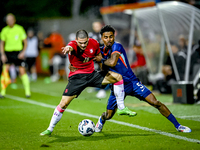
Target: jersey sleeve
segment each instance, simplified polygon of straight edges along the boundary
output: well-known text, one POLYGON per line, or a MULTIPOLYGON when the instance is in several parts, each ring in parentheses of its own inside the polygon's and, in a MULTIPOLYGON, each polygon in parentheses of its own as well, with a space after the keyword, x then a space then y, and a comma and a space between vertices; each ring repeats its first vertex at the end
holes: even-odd
POLYGON ((77 46, 75 41, 72 41, 70 42, 66 45, 71 46, 75 51, 77 48, 77 46))
POLYGON ((98 55, 101 51, 99 46, 98 45, 96 55, 98 55))
POLYGON ((112 51, 111 55, 115 53, 121 54, 122 52, 122 45, 120 44, 115 44, 113 48, 112 46, 112 51))
POLYGON ((0 39, 3 41, 5 41, 5 37, 6 39, 5 34, 5 29, 3 28, 1 32, 1 38, 0 39))

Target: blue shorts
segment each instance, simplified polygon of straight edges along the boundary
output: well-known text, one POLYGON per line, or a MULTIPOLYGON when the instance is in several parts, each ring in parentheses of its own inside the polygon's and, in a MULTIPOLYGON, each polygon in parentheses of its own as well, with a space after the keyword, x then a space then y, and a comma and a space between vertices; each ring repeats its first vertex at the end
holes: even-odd
MULTIPOLYGON (((137 79, 134 80, 127 83, 124 83, 125 97, 128 95, 130 96, 134 96, 141 100, 144 100, 148 95, 152 93, 150 90, 137 79)), ((111 110, 115 110, 113 109, 117 108, 117 103, 116 98, 114 94, 113 88, 111 86, 111 92, 110 96, 108 100, 107 109, 111 110)))

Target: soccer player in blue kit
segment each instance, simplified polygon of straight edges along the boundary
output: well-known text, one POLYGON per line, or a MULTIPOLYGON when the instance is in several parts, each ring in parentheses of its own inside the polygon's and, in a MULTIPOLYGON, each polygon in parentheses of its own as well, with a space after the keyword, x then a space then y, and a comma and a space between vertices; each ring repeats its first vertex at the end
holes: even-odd
MULTIPOLYGON (((125 97, 128 95, 137 97, 137 98, 146 102, 157 109, 164 116, 170 121, 173 123, 177 131, 182 132, 191 132, 191 129, 185 126, 180 125, 179 123, 170 111, 164 104, 157 100, 151 91, 142 84, 132 71, 128 62, 127 56, 125 51, 123 47, 120 43, 115 42, 115 30, 112 26, 108 25, 107 25, 102 28, 100 32, 103 43, 104 41, 104 45, 101 49, 101 51, 102 57, 98 57, 98 56, 95 58, 97 62, 102 62, 102 66, 103 70, 105 68, 111 71, 121 74, 123 78, 124 82, 125 97)), ((111 87, 111 92, 110 96, 108 100, 107 109, 107 111, 102 114, 99 118, 95 128, 95 132, 101 132, 104 124, 105 124, 105 122, 113 117, 116 111, 119 115, 121 113, 120 112, 117 108, 117 104, 113 89, 111 87)))

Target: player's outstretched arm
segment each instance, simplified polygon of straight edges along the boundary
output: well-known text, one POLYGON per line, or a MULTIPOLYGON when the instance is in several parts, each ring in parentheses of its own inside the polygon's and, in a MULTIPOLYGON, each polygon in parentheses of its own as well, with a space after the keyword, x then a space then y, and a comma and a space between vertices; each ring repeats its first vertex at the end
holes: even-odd
POLYGON ((71 51, 73 51, 73 48, 70 46, 64 46, 66 47, 62 47, 62 51, 64 54, 68 54, 68 52, 70 56, 71 55, 71 51))

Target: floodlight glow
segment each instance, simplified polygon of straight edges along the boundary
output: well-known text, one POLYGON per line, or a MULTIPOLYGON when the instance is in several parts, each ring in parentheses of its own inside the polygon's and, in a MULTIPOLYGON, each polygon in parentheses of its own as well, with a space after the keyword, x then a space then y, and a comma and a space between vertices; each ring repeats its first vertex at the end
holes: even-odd
POLYGON ((124 10, 124 13, 130 15, 134 14, 133 13, 133 10, 129 9, 124 10))
POLYGON ((173 4, 174 5, 178 5, 178 2, 174 1, 173 4))

